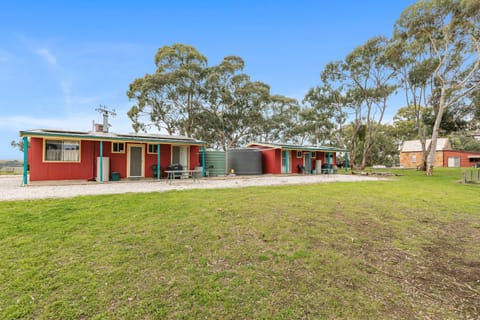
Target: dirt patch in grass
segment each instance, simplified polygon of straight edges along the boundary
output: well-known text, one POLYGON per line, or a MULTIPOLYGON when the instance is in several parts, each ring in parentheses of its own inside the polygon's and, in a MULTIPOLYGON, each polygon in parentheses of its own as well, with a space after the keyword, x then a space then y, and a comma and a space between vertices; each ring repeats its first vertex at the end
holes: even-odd
MULTIPOLYGON (((405 299, 398 301, 384 301, 383 305, 394 318, 414 318, 419 315, 426 318, 445 319, 455 318, 462 314, 465 319, 476 319, 480 313, 480 257, 471 251, 472 244, 479 243, 480 235, 480 230, 465 223, 456 223, 436 225, 432 233, 425 235, 427 243, 419 251, 414 253, 398 248, 387 242, 381 248, 369 245, 362 246, 360 252, 367 263, 367 267, 372 268, 372 276, 382 278, 386 277, 401 288, 405 295, 405 299), (449 310, 452 314, 446 314, 445 310, 449 310), (422 310, 418 310, 418 306, 422 306, 422 310)), ((361 224, 361 234, 370 234, 370 241, 374 241, 375 235, 382 237, 378 225, 370 224, 361 224)), ((376 298, 383 299, 388 298, 388 296, 379 297, 372 293, 376 298)))

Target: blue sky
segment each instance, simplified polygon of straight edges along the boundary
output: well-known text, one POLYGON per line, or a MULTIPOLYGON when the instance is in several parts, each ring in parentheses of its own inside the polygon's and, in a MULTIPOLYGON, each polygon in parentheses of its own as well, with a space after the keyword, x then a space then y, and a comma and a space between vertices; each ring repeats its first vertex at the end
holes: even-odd
MULTIPOLYGON (((111 120, 111 131, 125 133, 132 131, 130 121, 126 115, 133 102, 126 97, 128 86, 134 79, 155 71, 153 59, 158 48, 176 43, 190 44, 208 58, 209 65, 217 64, 227 55, 241 56, 246 62, 245 72, 255 81, 261 81, 270 85, 272 94, 281 94, 301 100, 308 89, 318 84, 320 72, 326 63, 342 59, 354 48, 376 35, 390 36, 395 22, 405 8, 416 2, 412 0, 346 0, 328 1, 324 0, 270 1, 95 1, 18 1, 3 1, 0 13, 0 159, 22 159, 22 153, 12 148, 9 143, 17 138, 20 130, 44 128, 56 128, 89 131, 93 120, 101 123, 101 116, 94 110, 101 104, 117 110, 117 116, 111 120)), ((391 104, 389 111, 390 117, 400 105, 391 104)))

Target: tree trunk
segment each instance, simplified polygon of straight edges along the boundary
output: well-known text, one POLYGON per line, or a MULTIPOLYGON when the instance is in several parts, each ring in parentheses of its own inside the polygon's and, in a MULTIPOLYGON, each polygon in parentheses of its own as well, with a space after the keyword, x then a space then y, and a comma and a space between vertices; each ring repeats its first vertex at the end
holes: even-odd
POLYGON ((422 141, 421 139, 422 149, 422 157, 421 164, 418 168, 419 171, 427 171, 427 165, 428 159, 430 152, 432 144, 431 144, 426 148, 425 149, 426 141, 425 143, 425 138, 423 137, 424 140, 422 141))
POLYGON ((427 161, 427 167, 426 176, 433 176, 433 169, 436 151, 436 147, 438 136, 440 125, 446 106, 445 102, 446 98, 446 91, 444 86, 442 86, 438 112, 435 121, 433 129, 429 155, 427 161))

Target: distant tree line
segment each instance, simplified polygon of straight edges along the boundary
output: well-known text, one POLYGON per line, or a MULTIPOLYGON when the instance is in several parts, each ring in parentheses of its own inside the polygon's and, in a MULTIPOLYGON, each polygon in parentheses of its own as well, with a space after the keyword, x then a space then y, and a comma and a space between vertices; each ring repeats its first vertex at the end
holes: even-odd
POLYGON ((228 55, 219 65, 209 66, 206 57, 190 45, 176 44, 160 48, 155 55, 156 72, 132 81, 127 94, 135 103, 128 113, 135 131, 146 131, 152 126, 172 134, 180 134, 206 141, 212 148, 223 149, 237 147, 251 141, 288 143, 333 145, 347 148, 350 152, 350 164, 359 168, 374 164, 393 164, 401 143, 408 139, 420 139, 424 153, 422 168, 432 175, 434 148, 429 149, 426 140, 431 138, 435 147, 438 136, 453 134, 458 147, 478 148, 474 141, 463 138, 466 131, 478 130, 480 125, 480 2, 476 0, 418 1, 404 10, 395 24, 392 38, 377 36, 354 49, 342 60, 328 63, 320 73, 320 83, 309 90, 302 101, 279 95, 272 95, 267 84, 253 80, 244 71, 245 64, 242 58, 228 55), (405 106, 398 111, 392 124, 385 124, 385 116, 391 95, 405 96, 405 106))

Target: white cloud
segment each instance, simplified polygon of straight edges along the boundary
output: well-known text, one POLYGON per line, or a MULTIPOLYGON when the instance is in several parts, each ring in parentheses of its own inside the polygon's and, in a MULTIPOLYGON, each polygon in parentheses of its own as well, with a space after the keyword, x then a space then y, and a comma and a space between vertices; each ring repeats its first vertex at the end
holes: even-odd
POLYGON ((57 60, 56 56, 52 54, 50 50, 46 48, 39 48, 34 52, 46 61, 48 65, 52 67, 56 67, 57 65, 57 60))

